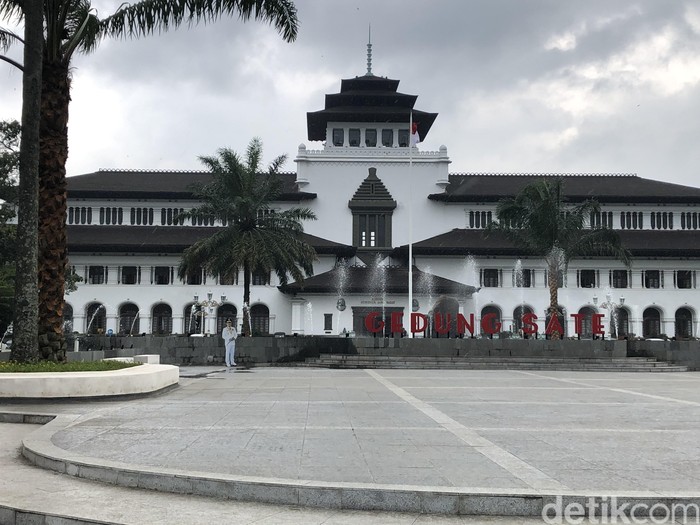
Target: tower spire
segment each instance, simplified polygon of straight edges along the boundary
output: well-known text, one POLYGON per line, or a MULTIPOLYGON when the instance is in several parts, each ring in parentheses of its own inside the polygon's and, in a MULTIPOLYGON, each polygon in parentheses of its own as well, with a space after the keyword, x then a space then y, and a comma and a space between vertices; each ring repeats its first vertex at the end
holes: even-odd
POLYGON ((367 71, 366 76, 373 76, 372 70, 371 69, 372 59, 372 55, 371 32, 371 23, 369 26, 368 42, 367 47, 367 71))

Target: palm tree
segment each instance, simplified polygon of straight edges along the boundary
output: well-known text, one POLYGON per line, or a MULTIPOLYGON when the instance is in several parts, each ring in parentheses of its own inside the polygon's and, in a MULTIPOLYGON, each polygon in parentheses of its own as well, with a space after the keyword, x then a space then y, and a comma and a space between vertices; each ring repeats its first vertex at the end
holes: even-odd
MULTIPOLYGON (((546 261, 550 298, 547 317, 559 316, 558 287, 560 272, 565 271, 571 259, 578 256, 613 256, 629 266, 631 259, 629 251, 623 247, 618 234, 611 229, 604 227, 591 228, 588 224, 591 214, 601 211, 598 202, 590 199, 577 204, 568 204, 563 191, 564 181, 559 178, 537 180, 524 188, 514 197, 501 200, 497 206, 496 212, 497 220, 489 226, 488 231, 499 231, 505 233, 506 237, 530 254, 543 257, 546 261)), ((558 338, 560 334, 552 334, 554 338, 558 338)))
POLYGON ((39 150, 41 83, 43 47, 43 0, 23 0, 22 13, 24 17, 24 39, 9 31, 0 29, 0 49, 6 50, 12 42, 22 42, 24 46, 23 65, 6 57, 0 57, 23 72, 23 79, 21 139, 19 158, 19 176, 14 297, 15 304, 14 321, 14 342, 10 358, 16 361, 28 361, 36 356, 38 348, 38 220, 39 150))
MULTIPOLYGON (((39 328, 42 357, 60 361, 65 361, 65 342, 63 338, 62 319, 65 268, 67 264, 66 229, 66 163, 68 155, 68 137, 67 130, 70 95, 70 65, 73 54, 77 51, 88 53, 94 51, 103 37, 140 37, 180 26, 214 21, 220 17, 236 15, 243 20, 254 19, 272 23, 287 42, 296 39, 298 27, 295 4, 290 0, 143 0, 133 4, 123 3, 115 13, 103 19, 99 19, 89 0, 44 0, 44 49, 41 94, 39 211, 39 328)), ((23 0, 0 0, 0 18, 21 17, 23 0)))
POLYGON ((195 193, 204 203, 186 213, 182 217, 206 217, 220 222, 224 227, 185 250, 178 271, 180 278, 203 269, 209 274, 233 281, 243 272, 243 334, 247 336, 251 334, 249 313, 251 276, 255 271, 268 275, 271 271, 275 272, 281 284, 286 284, 290 276, 295 281, 303 281, 304 277, 313 274, 313 262, 316 258, 315 250, 301 238, 304 220, 315 220, 315 214, 307 208, 294 208, 283 211, 273 211, 269 206, 282 193, 281 181, 277 175, 287 156, 278 156, 268 167, 266 173, 259 173, 262 156, 262 143, 255 137, 248 145, 244 159, 229 148, 218 149, 216 156, 200 157, 201 162, 212 172, 212 182, 195 189, 195 193))

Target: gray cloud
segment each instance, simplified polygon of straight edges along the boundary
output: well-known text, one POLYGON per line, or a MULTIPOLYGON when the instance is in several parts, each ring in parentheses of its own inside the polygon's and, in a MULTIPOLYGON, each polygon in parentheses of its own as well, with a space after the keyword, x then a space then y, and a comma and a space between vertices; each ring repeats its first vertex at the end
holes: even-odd
MULTIPOLYGON (((284 152, 293 157, 300 142, 306 143, 306 112, 323 108, 324 94, 339 91, 340 79, 365 74, 368 24, 372 24, 373 73, 401 80, 400 91, 418 95, 417 108, 440 113, 422 149, 436 149, 445 143, 453 161, 451 171, 565 171, 638 172, 641 176, 693 185, 699 155, 695 146, 700 127, 691 116, 698 114, 700 82, 700 10, 695 3, 636 0, 565 2, 557 0, 360 0, 345 2, 297 1, 301 25, 298 41, 288 45, 267 25, 233 19, 135 41, 105 41, 93 55, 76 58, 71 112, 69 173, 75 175, 104 167, 198 169, 197 155, 207 155, 226 145, 242 151, 252 136, 261 136, 268 158, 284 152)), ((19 75, 6 72, 0 64, 0 118, 19 117, 19 75)), ((99 5, 102 15, 116 4, 99 5)))

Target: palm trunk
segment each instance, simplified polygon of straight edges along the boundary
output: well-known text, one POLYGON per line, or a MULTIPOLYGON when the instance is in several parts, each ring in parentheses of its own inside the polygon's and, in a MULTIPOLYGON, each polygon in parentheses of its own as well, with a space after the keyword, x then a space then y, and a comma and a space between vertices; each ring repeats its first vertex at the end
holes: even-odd
POLYGON ((70 83, 67 63, 45 61, 43 67, 41 120, 39 205, 39 341, 42 358, 64 363, 66 356, 66 344, 63 335, 63 315, 65 272, 67 261, 66 216, 66 164, 68 153, 68 113, 70 98, 70 83))
MULTIPOLYGON (((558 268, 556 265, 550 264, 548 270, 548 282, 550 301, 548 312, 550 317, 559 315, 558 292, 558 268)), ((551 339, 560 339, 562 334, 555 330, 553 333, 549 334, 551 339)))
POLYGON ((242 324, 242 332, 245 337, 249 337, 251 335, 250 318, 249 306, 250 302, 250 289, 251 275, 250 266, 246 263, 244 263, 243 273, 244 277, 243 317, 242 324))
POLYGON ((22 130, 20 150, 20 168, 15 291, 15 311, 13 341, 11 360, 23 362, 36 358, 38 353, 38 304, 38 289, 37 276, 38 250, 37 237, 38 215, 39 147, 43 34, 43 2, 39 0, 25 0, 23 7, 25 27, 22 121, 22 130))

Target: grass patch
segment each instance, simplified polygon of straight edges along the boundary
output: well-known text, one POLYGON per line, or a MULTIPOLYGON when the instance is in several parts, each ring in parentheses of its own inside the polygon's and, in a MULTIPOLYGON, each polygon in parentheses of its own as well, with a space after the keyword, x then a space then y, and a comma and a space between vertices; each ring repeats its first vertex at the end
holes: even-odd
POLYGON ((117 370, 141 365, 141 363, 133 363, 117 361, 69 362, 71 363, 58 363, 47 361, 42 361, 26 363, 11 362, 0 362, 0 373, 17 373, 48 372, 52 373, 61 372, 104 371, 117 370))

